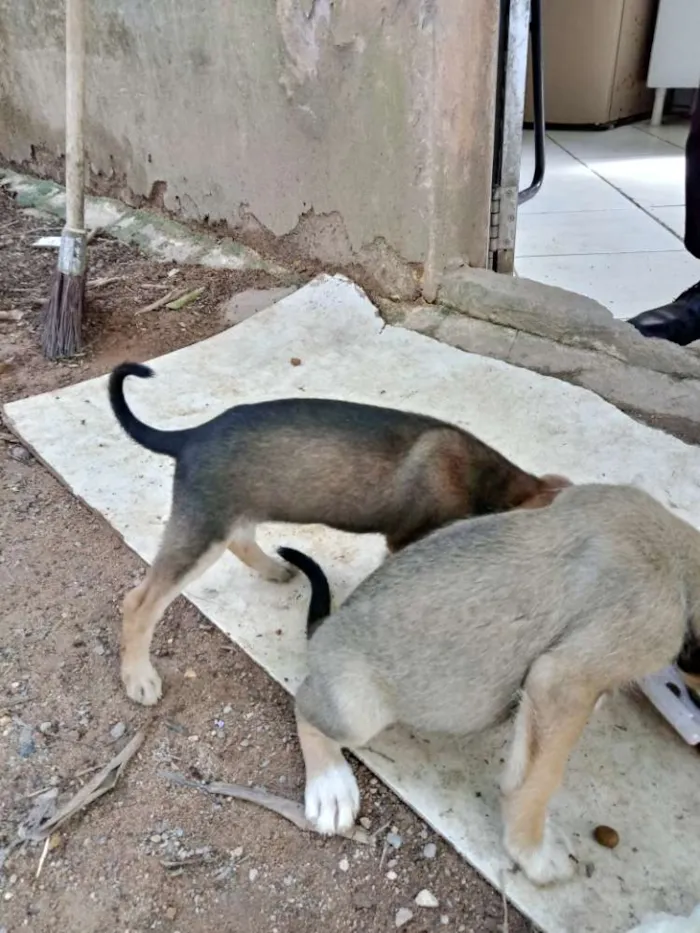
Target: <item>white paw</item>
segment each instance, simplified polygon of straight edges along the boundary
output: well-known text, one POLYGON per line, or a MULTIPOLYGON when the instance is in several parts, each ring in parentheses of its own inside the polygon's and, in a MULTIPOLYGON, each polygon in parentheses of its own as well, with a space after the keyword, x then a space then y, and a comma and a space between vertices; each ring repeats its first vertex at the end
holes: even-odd
POLYGON ((533 883, 542 886, 566 881, 572 878, 576 870, 576 863, 571 854, 570 846, 565 838, 547 824, 542 843, 539 847, 524 848, 513 844, 506 835, 505 848, 511 857, 533 883))
POLYGON ((360 804, 359 789, 353 773, 349 765, 345 763, 332 767, 307 782, 305 793, 305 811, 306 817, 320 833, 329 835, 348 830, 354 825, 360 804))
POLYGON ((160 677, 149 660, 145 660, 129 666, 122 664, 122 678, 128 697, 132 700, 142 705, 151 706, 157 703, 162 693, 162 686, 160 677))

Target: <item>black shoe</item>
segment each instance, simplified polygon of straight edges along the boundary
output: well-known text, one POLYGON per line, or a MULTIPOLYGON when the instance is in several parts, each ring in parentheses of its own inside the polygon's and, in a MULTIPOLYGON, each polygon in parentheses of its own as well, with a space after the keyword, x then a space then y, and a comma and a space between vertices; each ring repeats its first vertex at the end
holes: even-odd
POLYGON ((700 339, 700 281, 682 293, 670 304, 644 312, 627 321, 644 336, 663 339, 684 346, 700 339))

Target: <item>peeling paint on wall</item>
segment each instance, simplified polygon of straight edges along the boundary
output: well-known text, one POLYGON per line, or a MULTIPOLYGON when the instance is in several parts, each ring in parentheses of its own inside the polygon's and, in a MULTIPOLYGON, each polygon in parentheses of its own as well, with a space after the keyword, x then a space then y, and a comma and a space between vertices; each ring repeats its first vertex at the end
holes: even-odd
POLYGON ((328 0, 314 0, 306 5, 299 0, 276 0, 276 16, 285 53, 285 70, 280 80, 291 95, 294 83, 303 84, 309 79, 317 76, 319 63, 322 52, 322 45, 328 36, 332 2, 328 0))
MULTIPOLYGON (((190 0, 154 4, 136 0, 102 0, 91 6, 88 45, 87 149, 96 189, 136 205, 151 198, 175 216, 220 226, 237 234, 262 236, 291 246, 301 254, 347 269, 361 267, 390 293, 414 292, 423 268, 428 295, 448 258, 483 264, 487 255, 497 11, 493 0, 440 4, 435 0, 241 0, 231 3, 193 5, 190 0)), ((58 171, 63 149, 64 73, 62 10, 36 0, 0 0, 0 156, 35 170, 58 171)))

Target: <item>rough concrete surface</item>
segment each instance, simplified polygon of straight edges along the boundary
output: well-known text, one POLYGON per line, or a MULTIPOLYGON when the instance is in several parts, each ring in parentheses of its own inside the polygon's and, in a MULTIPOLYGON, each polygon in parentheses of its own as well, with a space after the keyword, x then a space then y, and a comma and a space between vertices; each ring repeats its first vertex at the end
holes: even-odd
MULTIPOLYGON (((187 227, 153 211, 135 210, 114 199, 88 196, 85 203, 85 223, 89 229, 102 228, 106 233, 125 244, 139 247, 162 261, 196 264, 211 268, 244 271, 261 270, 273 275, 285 275, 286 270, 273 262, 264 259, 255 251, 229 238, 223 240, 214 236, 194 233, 187 227)), ((65 220, 66 189, 49 180, 43 180, 0 168, 0 185, 13 195, 20 206, 46 212, 65 220)))
POLYGON ((232 326, 241 322, 259 311, 271 306, 295 291, 295 286, 283 287, 263 289, 253 288, 234 294, 222 307, 226 323, 232 326))
POLYGON ((649 341, 623 321, 618 320, 600 303, 577 293, 524 278, 501 275, 484 269, 463 268, 444 275, 438 295, 438 302, 472 317, 548 339, 576 348, 595 350, 630 364, 674 375, 700 377, 700 357, 666 341, 649 341))
POLYGON ((584 296, 521 278, 511 278, 482 270, 464 269, 448 273, 439 291, 439 305, 397 303, 379 300, 384 319, 461 349, 499 359, 588 388, 619 407, 695 442, 700 442, 700 358, 695 350, 640 336, 630 325, 616 320, 602 305, 584 296))
MULTIPOLYGON (((130 204, 144 197, 185 219, 226 224, 233 230, 262 231, 291 239, 305 255, 332 264, 360 264, 386 285, 386 294, 416 295, 421 266, 432 281, 446 260, 459 255, 474 265, 485 265, 488 247, 497 43, 498 5, 488 0, 439 4, 417 0, 356 0, 352 4, 319 0, 239 0, 235 3, 199 4, 178 0, 166 4, 127 0, 101 0, 88 8, 86 137, 93 187, 105 194, 105 187, 130 204)), ((15 163, 59 174, 64 143, 64 38, 62 5, 0 0, 0 156, 15 163)))

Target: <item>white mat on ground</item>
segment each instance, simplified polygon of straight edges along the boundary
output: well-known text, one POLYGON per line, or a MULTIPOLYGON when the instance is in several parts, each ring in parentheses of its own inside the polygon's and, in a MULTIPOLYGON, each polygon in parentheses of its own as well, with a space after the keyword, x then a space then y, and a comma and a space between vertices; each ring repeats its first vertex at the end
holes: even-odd
MULTIPOLYGON (((164 428, 196 424, 236 403, 293 395, 337 397, 423 411, 459 423, 531 471, 565 473, 576 481, 632 482, 642 486, 700 527, 700 450, 639 424, 590 392, 493 360, 468 354, 405 330, 385 326, 364 294, 344 278, 323 276, 272 307, 218 336, 153 361, 158 378, 150 381, 128 380, 128 402, 144 420, 164 428)), ((584 870, 575 882, 557 889, 538 891, 519 874, 507 876, 507 895, 547 933, 622 933, 650 911, 690 914, 700 891, 699 760, 643 702, 619 696, 598 713, 575 754, 552 814, 574 838, 584 870), (615 826, 622 840, 615 851, 602 850, 590 837, 599 823, 615 826)), ((109 410, 104 377, 6 406, 6 414, 21 435, 87 504, 104 515, 135 551, 148 561, 153 558, 169 505, 171 461, 145 452, 123 437, 109 410)), ((394 729, 361 756, 372 770, 498 887, 507 863, 501 851, 497 780, 509 732, 505 727, 470 740, 419 739, 394 729)), ((302 581, 283 586, 263 582, 228 554, 186 593, 189 599, 285 687, 294 691, 304 673, 304 623, 308 590, 302 581)), ((326 569, 336 598, 342 598, 380 562, 384 547, 378 538, 357 538, 321 528, 265 527, 260 539, 264 547, 293 543, 312 554, 326 569)))

